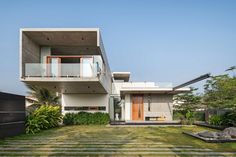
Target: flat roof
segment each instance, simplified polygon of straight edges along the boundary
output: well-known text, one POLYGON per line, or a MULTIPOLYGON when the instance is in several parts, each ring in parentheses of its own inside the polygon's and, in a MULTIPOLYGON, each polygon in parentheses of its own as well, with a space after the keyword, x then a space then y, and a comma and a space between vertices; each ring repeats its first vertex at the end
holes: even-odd
POLYGON ((130 93, 162 93, 177 94, 185 92, 189 92, 190 90, 190 88, 182 88, 174 90, 172 89, 174 88, 166 88, 150 87, 124 87, 120 89, 121 94, 130 93))
POLYGON ((123 81, 128 82, 130 77, 130 72, 113 72, 112 75, 115 80, 125 80, 123 81))
POLYGON ((44 31, 98 31, 101 29, 97 28, 21 28, 20 31, 41 31, 39 32, 44 31))

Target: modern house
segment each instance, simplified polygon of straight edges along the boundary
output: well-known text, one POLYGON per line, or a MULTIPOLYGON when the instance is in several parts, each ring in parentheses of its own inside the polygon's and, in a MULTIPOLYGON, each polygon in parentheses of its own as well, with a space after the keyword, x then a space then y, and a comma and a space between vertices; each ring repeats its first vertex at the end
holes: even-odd
POLYGON ((173 95, 191 90, 187 88, 174 89, 170 83, 139 82, 130 82, 130 72, 111 72, 99 29, 97 28, 25 28, 20 30, 20 80, 28 84, 36 85, 48 88, 57 92, 61 95, 62 110, 63 114, 70 112, 78 112, 82 111, 91 112, 104 112, 109 113, 112 120, 137 121, 172 121, 173 95))

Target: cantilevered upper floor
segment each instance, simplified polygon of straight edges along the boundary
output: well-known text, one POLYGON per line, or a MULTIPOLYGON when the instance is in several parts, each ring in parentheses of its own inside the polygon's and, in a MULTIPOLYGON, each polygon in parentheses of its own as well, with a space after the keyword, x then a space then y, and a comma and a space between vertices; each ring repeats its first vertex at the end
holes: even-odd
POLYGON ((111 93, 111 82, 112 78, 108 62, 101 37, 99 28, 24 28, 20 30, 20 78, 22 82, 48 87, 62 93, 111 93))

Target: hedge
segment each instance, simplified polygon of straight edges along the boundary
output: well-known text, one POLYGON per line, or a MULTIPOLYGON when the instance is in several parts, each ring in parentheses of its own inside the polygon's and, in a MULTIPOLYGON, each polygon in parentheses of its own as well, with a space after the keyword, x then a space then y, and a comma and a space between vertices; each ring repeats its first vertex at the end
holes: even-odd
MULTIPOLYGON (((205 112, 203 111, 197 111, 193 112, 194 117, 193 115, 194 122, 195 121, 205 121, 205 112)), ((179 114, 180 115, 182 115, 182 112, 177 110, 174 110, 173 113, 173 119, 176 120, 180 120, 179 114)))
POLYGON ((78 113, 66 113, 63 118, 63 123, 66 125, 89 125, 93 124, 98 125, 105 125, 109 123, 110 119, 109 114, 107 113, 103 113, 99 112, 93 113, 84 112, 80 112, 78 113))

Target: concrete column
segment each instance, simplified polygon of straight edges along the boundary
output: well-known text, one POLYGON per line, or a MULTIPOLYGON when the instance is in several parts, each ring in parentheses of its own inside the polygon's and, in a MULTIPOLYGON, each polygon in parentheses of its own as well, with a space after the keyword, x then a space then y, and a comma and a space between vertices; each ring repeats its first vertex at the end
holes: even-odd
POLYGON ((125 97, 125 105, 124 103, 125 107, 125 115, 124 120, 131 120, 131 107, 130 94, 126 94, 125 97))

